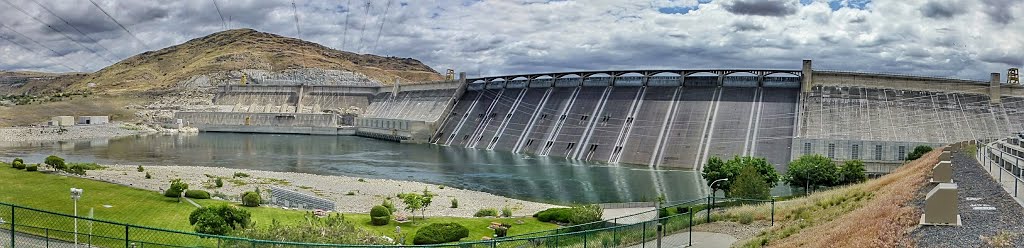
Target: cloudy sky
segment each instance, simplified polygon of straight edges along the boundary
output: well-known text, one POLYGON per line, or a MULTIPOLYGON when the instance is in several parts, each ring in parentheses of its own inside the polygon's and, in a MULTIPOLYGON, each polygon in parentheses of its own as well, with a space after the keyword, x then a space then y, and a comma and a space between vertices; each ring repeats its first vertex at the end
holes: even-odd
POLYGON ((799 68, 801 59, 814 59, 816 69, 884 72, 986 80, 989 72, 1005 72, 1008 67, 1020 67, 1024 61, 1024 0, 641 0, 544 1, 536 0, 436 1, 396 0, 343 0, 325 1, 295 0, 301 36, 296 30, 291 0, 196 0, 180 1, 120 0, 0 0, 0 70, 94 71, 135 54, 168 46, 229 28, 249 28, 313 41, 333 48, 356 52, 415 58, 441 72, 450 67, 476 76, 575 70, 683 68, 799 68))

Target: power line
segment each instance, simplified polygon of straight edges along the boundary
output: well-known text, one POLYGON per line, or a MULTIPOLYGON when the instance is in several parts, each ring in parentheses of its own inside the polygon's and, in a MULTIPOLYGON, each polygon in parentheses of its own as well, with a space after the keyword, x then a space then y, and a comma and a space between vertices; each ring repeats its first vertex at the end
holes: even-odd
MULTIPOLYGON (((62 55, 51 48, 45 45, 30 37, 25 35, 26 34, 21 33, 9 26, 4 25, 0 23, 0 27, 5 27, 8 29, 40 46, 52 52, 54 56, 58 57, 62 57, 62 55)), ((84 72, 86 67, 78 63, 75 64, 78 64, 79 69, 77 70, 84 72)))
POLYGON ((152 50, 148 45, 136 36, 123 25, 101 7, 93 0, 88 0, 96 7, 105 15, 132 37, 141 44, 148 50, 152 50))
MULTIPOLYGON (((361 49, 363 47, 362 42, 363 37, 365 32, 365 28, 367 21, 363 21, 360 29, 360 34, 358 38, 359 45, 357 46, 361 49)), ((371 1, 367 0, 366 3, 365 11, 364 15, 364 19, 368 19, 371 6, 371 1)))
POLYGON ((25 11, 21 8, 15 5, 8 0, 2 0, 9 5, 13 7, 20 12, 29 17, 33 20, 47 27, 51 30, 60 34, 66 39, 71 41, 92 53, 98 57, 110 63, 115 63, 107 57, 102 56, 94 50, 90 48, 85 46, 79 42, 75 40, 63 32, 55 28, 51 25, 46 24, 46 23, 34 16, 25 11))
POLYGON ((107 48, 100 43, 96 40, 79 29, 73 25, 68 21, 45 6, 35 0, 30 0, 44 9, 46 11, 60 20, 80 34, 88 39, 93 43, 100 47, 107 55, 112 56, 115 60, 119 58, 107 48))
POLYGON ((348 0, 346 6, 346 15, 344 28, 343 37, 342 50, 345 50, 347 39, 348 41, 347 33, 348 31, 349 19, 351 15, 352 10, 351 5, 351 0, 348 0))
POLYGON ((229 28, 228 27, 228 26, 216 0, 211 0, 220 18, 221 19, 225 29, 229 28))
POLYGON ((371 53, 376 53, 376 51, 381 35, 386 19, 392 0, 388 0, 383 14, 381 17, 380 27, 379 28, 377 37, 374 43, 373 50, 372 48, 371 53))
MULTIPOLYGON (((17 42, 2 35, 0 35, 0 39, 1 38, 23 49, 33 53, 41 57, 47 57, 46 61, 48 62, 52 62, 53 57, 44 55, 39 52, 29 48, 17 42)), ((77 70, 65 64, 61 63, 56 63, 59 65, 63 66, 71 71, 75 71, 77 70)))

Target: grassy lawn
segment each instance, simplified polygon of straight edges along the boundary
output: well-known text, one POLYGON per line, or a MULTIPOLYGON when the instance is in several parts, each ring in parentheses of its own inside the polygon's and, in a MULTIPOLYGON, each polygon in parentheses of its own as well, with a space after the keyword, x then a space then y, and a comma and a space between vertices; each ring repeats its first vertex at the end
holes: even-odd
MULTIPOLYGON (((91 208, 95 210, 95 218, 144 226, 189 232, 193 231, 187 220, 189 214, 195 207, 186 202, 178 203, 176 199, 165 197, 158 193, 120 185, 72 177, 13 169, 8 165, 0 163, 0 202, 67 214, 73 214, 73 206, 69 191, 71 187, 84 189, 84 193, 78 204, 80 216, 86 216, 91 208)), ((512 223, 509 235, 518 234, 557 228, 554 224, 540 222, 531 217, 498 219, 484 218, 430 217, 422 221, 417 217, 410 222, 399 224, 393 222, 385 226, 370 226, 369 215, 361 213, 346 213, 345 218, 356 225, 380 234, 394 237, 396 224, 401 227, 407 243, 411 243, 413 235, 419 228, 433 223, 448 222, 456 222, 468 227, 471 235, 462 241, 476 241, 485 236, 492 236, 494 232, 486 227, 492 222, 512 223), (524 224, 516 224, 520 219, 524 224)), ((269 225, 273 219, 283 224, 299 224, 307 212, 268 207, 245 208, 252 213, 252 220, 259 226, 269 225)), ((16 210, 17 225, 26 225, 65 230, 70 230, 70 219, 26 210, 16 210)), ((167 236, 157 232, 139 230, 132 235, 134 241, 137 236, 157 242, 189 242, 193 237, 161 237, 158 241, 157 236, 167 236)), ((95 234, 113 237, 123 237, 124 229, 113 225, 97 225, 95 234)), ((195 200, 199 205, 208 206, 232 203, 216 200, 195 200)), ((0 218, 10 220, 9 209, 3 206, 0 210, 0 218)), ((69 236, 52 235, 63 239, 69 236)), ((24 230, 30 232, 37 232, 32 230, 24 230)))

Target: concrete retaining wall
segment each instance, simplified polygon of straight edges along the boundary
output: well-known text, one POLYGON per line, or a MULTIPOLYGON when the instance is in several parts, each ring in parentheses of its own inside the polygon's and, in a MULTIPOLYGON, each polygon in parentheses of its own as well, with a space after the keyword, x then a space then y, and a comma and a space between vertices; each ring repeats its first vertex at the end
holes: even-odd
POLYGON ((337 127, 339 120, 335 115, 331 114, 284 113, 240 113, 230 112, 226 113, 214 112, 179 112, 175 114, 175 119, 181 119, 193 126, 199 127, 202 131, 203 126, 259 126, 282 127, 337 127))

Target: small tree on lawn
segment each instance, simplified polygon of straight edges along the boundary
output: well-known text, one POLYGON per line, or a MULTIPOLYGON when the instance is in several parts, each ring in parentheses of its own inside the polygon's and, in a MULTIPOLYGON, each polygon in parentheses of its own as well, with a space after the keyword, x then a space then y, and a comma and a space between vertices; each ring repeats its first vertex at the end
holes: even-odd
POLYGON ((414 193, 408 193, 400 194, 398 198, 401 198, 405 204, 405 209, 411 211, 409 212, 421 211, 421 217, 425 220, 425 208, 431 204, 434 194, 426 189, 425 188, 422 194, 414 193))
POLYGON ((53 169, 58 170, 65 170, 66 166, 64 159, 54 155, 49 155, 51 156, 46 157, 44 161, 44 163, 53 169))
POLYGON ((740 173, 737 177, 730 190, 730 195, 733 197, 752 199, 768 199, 771 197, 770 192, 770 188, 766 181, 759 175, 758 169, 755 166, 749 165, 743 167, 740 173))
POLYGON ((866 171, 864 167, 864 163, 859 160, 850 160, 844 162, 839 170, 839 180, 841 184, 853 184, 862 182, 867 180, 866 171))
POLYGON ((181 197, 183 192, 185 192, 188 188, 188 184, 183 181, 180 179, 172 179, 174 180, 170 180, 170 185, 168 189, 163 194, 167 197, 181 197))

